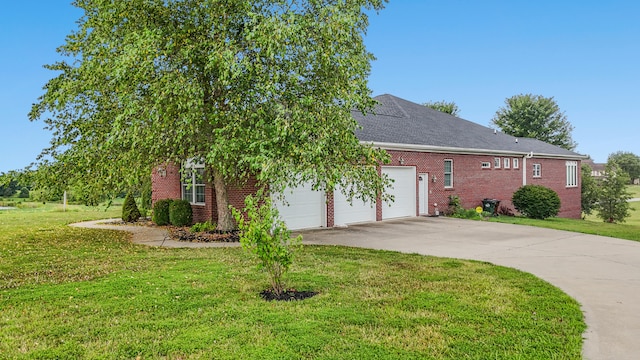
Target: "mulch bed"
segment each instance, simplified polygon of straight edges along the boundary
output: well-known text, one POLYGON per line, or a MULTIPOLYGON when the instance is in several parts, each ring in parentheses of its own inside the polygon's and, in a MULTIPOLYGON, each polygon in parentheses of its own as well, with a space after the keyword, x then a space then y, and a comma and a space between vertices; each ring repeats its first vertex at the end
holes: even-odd
POLYGON ((203 242, 239 242, 240 235, 238 231, 216 231, 218 230, 203 232, 191 232, 188 227, 166 227, 172 239, 180 241, 203 242))
POLYGON ((278 296, 272 289, 268 289, 261 292, 260 294, 263 299, 269 301, 286 301, 303 300, 314 296, 318 294, 318 292, 310 291, 298 291, 294 289, 288 289, 283 292, 278 296))
MULTIPOLYGON (((236 230, 232 231, 220 231, 216 230, 204 232, 192 232, 189 227, 164 226, 172 239, 179 241, 202 242, 239 242, 239 231, 236 230)), ((116 220, 106 223, 112 225, 129 225, 153 227, 158 227, 154 222, 147 218, 141 218, 136 222, 127 222, 120 220, 116 220)))
POLYGON ((130 225, 136 226, 157 227, 157 225, 149 218, 140 218, 138 221, 134 222, 126 222, 124 221, 119 219, 107 222, 103 223, 105 224, 110 225, 125 225, 132 226, 130 225))

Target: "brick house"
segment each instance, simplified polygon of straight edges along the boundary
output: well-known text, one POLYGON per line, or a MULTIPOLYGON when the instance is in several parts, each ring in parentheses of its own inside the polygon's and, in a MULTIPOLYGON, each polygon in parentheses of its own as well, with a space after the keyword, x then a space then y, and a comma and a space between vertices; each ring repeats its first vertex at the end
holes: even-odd
MULTIPOLYGON (((379 103, 373 112, 366 115, 353 111, 353 116, 363 128, 355 133, 361 141, 385 149, 391 156, 391 162, 379 168, 379 172, 389 175, 394 181, 391 191, 395 198, 394 204, 387 204, 382 202, 366 203, 359 201, 349 204, 338 190, 334 194, 315 191, 304 185, 285 193, 289 206, 277 205, 287 225, 293 229, 335 226, 409 216, 433 215, 446 209, 451 195, 458 196, 464 208, 473 208, 482 204, 484 198, 500 199, 502 206, 513 209, 510 199, 514 191, 526 184, 544 185, 557 192, 561 200, 560 217, 577 218, 581 217, 580 164, 586 156, 534 139, 516 138, 477 124, 389 95, 382 95, 375 98, 379 103)), ((202 168, 194 167, 188 180, 191 186, 181 182, 178 166, 168 165, 156 169, 152 176, 153 201, 165 198, 187 198, 192 204, 195 222, 216 219, 214 188, 202 180, 202 168)), ((244 196, 255 191, 254 183, 250 182, 242 188, 228 189, 229 200, 232 205, 242 208, 244 196)))

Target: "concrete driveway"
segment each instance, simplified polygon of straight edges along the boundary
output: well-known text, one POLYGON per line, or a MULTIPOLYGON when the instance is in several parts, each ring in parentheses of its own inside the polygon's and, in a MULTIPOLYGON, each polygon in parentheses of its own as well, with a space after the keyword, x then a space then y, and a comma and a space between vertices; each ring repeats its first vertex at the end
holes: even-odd
POLYGON ((421 217, 350 226, 346 228, 304 231, 304 242, 311 244, 330 244, 377 249, 392 250, 401 252, 485 261, 522 270, 533 274, 557 286, 581 303, 588 327, 584 335, 583 356, 587 359, 640 359, 640 243, 612 238, 524 226, 445 218, 432 218, 421 217))

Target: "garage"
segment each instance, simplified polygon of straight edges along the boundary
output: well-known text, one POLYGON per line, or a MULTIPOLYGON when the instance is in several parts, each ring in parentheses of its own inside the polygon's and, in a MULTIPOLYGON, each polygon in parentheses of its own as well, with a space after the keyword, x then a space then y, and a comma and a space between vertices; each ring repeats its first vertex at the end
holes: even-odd
POLYGON ((376 211, 375 202, 364 202, 361 200, 354 198, 351 204, 347 201, 346 196, 341 191, 341 189, 337 188, 334 192, 334 222, 335 226, 341 226, 350 224, 374 221, 376 220, 376 211))
POLYGON ((390 203, 383 202, 382 207, 382 218, 386 219, 402 217, 416 216, 416 168, 407 166, 403 167, 383 166, 382 173, 388 175, 394 182, 387 191, 394 196, 394 202, 390 203))
POLYGON ((312 190, 311 184, 307 183, 292 189, 287 189, 283 192, 284 196, 284 202, 279 200, 274 195, 273 200, 274 204, 289 229, 301 229, 322 227, 326 226, 326 206, 324 192, 312 190))

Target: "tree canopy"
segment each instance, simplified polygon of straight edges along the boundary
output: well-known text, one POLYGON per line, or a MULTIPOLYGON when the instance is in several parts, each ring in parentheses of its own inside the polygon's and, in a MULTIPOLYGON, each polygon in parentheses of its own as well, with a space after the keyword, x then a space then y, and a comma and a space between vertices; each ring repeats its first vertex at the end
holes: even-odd
POLYGON ((606 166, 605 175, 601 182, 596 207, 599 218, 606 222, 615 223, 625 222, 625 219, 630 216, 630 206, 629 201, 631 196, 627 189, 627 185, 629 182, 629 177, 627 173, 621 169, 619 165, 614 161, 608 161, 606 166))
POLYGON ((571 134, 573 127, 569 122, 565 114, 560 109, 553 97, 544 97, 539 95, 525 94, 521 94, 505 99, 506 106, 499 109, 494 116, 491 122, 499 128, 504 133, 517 137, 534 138, 572 151, 577 145, 572 139, 571 134))
POLYGON ((444 100, 440 101, 430 101, 423 104, 425 106, 441 112, 450 114, 454 116, 458 116, 460 110, 456 103, 452 101, 448 102, 444 100))
POLYGON ((640 178, 640 157, 631 152, 618 151, 609 155, 608 162, 612 161, 618 164, 619 167, 628 174, 631 182, 635 179, 640 178))
POLYGON ((167 162, 180 163, 190 158, 204 163, 216 194, 219 228, 228 229, 233 226, 226 193, 227 186, 240 184, 252 175, 275 191, 307 181, 330 190, 337 184, 344 185, 349 197, 374 198, 384 187, 386 180, 378 176, 374 166, 388 160, 386 152, 359 143, 353 131, 358 127, 350 110, 370 111, 374 103, 367 82, 373 55, 366 50, 363 39, 368 23, 367 11, 382 9, 383 0, 324 1, 302 0, 255 0, 222 2, 199 0, 144 0, 118 1, 76 0, 74 5, 85 11, 76 31, 69 35, 58 51, 69 59, 45 67, 59 73, 45 85, 45 92, 29 113, 31 119, 43 119, 53 134, 51 146, 43 151, 40 162, 42 180, 50 184, 80 183, 96 192, 121 191, 149 176, 154 166, 167 162))

